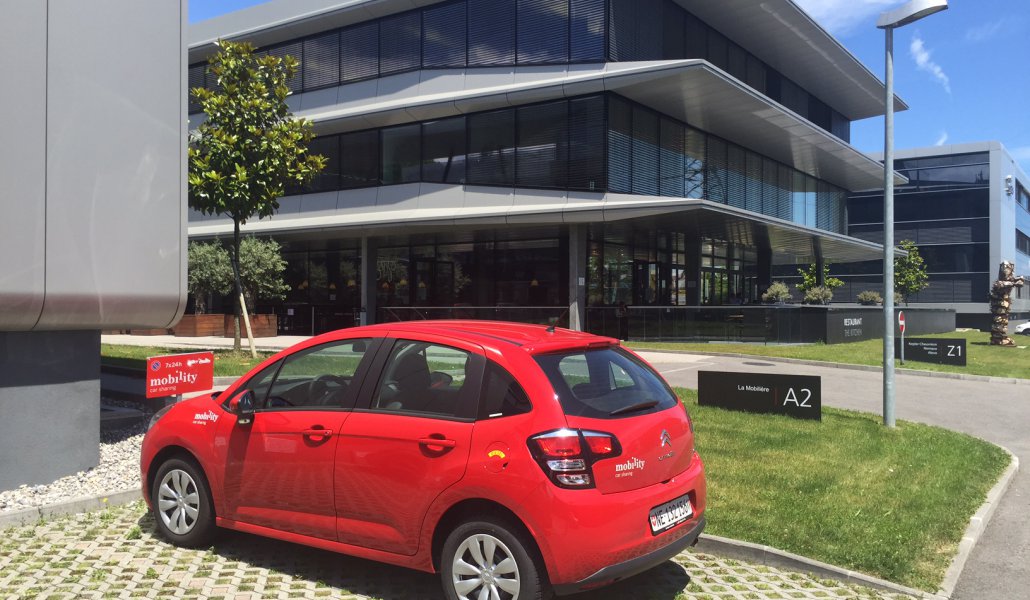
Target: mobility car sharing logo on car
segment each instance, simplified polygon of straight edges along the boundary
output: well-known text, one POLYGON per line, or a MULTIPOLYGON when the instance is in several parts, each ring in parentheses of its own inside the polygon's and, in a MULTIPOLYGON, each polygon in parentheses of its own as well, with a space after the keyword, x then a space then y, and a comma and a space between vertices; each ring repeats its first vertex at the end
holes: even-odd
POLYGON ((211 410, 209 410, 203 413, 195 413, 193 420, 194 424, 202 425, 206 425, 209 421, 213 423, 218 421, 219 415, 211 410))
POLYGON ((616 478, 627 477, 633 476, 635 470, 643 470, 646 462, 635 457, 633 457, 624 463, 616 464, 615 466, 616 478))

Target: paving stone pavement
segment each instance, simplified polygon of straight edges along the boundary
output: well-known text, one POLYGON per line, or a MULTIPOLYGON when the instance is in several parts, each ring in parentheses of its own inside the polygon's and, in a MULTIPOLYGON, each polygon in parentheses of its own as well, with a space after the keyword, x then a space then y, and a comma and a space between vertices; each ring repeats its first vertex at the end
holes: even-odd
MULTIPOLYGON (((405 600, 442 599, 437 576, 412 571, 324 551, 235 532, 223 532, 211 549, 189 550, 171 546, 159 537, 142 501, 129 505, 6 530, 0 534, 0 598, 160 598, 253 600, 260 599, 319 598, 405 600)), ((600 591, 569 597, 573 600, 680 599, 871 599, 900 600, 910 598, 784 571, 691 552, 687 552, 649 572, 600 591)))

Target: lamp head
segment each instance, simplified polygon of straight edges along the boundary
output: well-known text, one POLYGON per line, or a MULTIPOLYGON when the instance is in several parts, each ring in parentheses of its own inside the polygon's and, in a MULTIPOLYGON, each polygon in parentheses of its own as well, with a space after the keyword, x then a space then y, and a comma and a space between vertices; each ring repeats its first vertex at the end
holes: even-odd
POLYGON ((894 10, 881 13, 877 21, 877 27, 883 29, 891 29, 901 27, 948 8, 947 0, 913 0, 894 10))

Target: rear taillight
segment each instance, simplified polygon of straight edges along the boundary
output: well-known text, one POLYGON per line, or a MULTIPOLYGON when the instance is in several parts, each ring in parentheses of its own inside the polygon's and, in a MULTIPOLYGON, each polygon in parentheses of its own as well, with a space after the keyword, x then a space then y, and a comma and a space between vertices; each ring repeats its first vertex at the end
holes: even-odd
POLYGON ((615 436, 608 433, 568 429, 562 429, 533 436, 528 441, 529 451, 552 482, 560 487, 578 489, 595 487, 591 466, 599 460, 615 457, 621 455, 621 448, 615 436))

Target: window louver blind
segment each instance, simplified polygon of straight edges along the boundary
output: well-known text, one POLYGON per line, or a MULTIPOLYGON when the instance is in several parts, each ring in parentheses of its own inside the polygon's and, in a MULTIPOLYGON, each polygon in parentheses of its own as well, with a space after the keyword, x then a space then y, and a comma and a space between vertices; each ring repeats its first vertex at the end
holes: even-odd
POLYGON ((427 68, 464 67, 466 62, 466 1, 462 1, 427 7, 423 14, 423 35, 422 66, 427 68))
POLYGON ((194 88, 205 88, 205 71, 207 66, 206 63, 197 65, 190 66, 188 72, 188 95, 189 102, 188 107, 189 114, 193 114, 201 112, 201 108, 200 104, 194 96, 192 92, 194 88))
POLYGON ((728 203, 727 144, 723 140, 710 136, 707 141, 707 153, 705 186, 707 191, 705 195, 708 200, 724 204, 728 203))
POLYGON ((552 187, 565 188, 567 184, 567 103, 563 101, 524 107, 517 109, 516 185, 524 187, 552 187))
POLYGON ((412 11, 382 19, 380 23, 380 75, 418 69, 421 64, 421 11, 412 11))
POLYGON ((632 110, 631 105, 614 96, 608 99, 609 112, 608 121, 608 167, 609 191, 629 194, 632 190, 632 110))
POLYGON ((379 130, 358 132, 340 135, 341 165, 341 189, 348 189, 375 186, 379 185, 379 130))
POLYGON ((375 77, 379 74, 379 26, 377 22, 368 22, 341 30, 341 74, 343 81, 348 82, 375 77))
POLYGON ((515 0, 474 0, 468 4, 468 65, 473 66, 510 65, 515 64, 515 41, 516 9, 515 0))
POLYGON ((698 130, 688 127, 685 132, 686 136, 685 145, 686 150, 685 165, 685 185, 684 196, 688 198, 705 198, 705 175, 706 135, 698 130))
POLYGON ((662 118, 660 126, 660 153, 659 170, 660 178, 659 193, 663 196, 684 197, 685 189, 685 127, 678 122, 662 118))
POLYGON ((515 167, 515 111, 510 109, 469 116, 467 120, 469 129, 469 148, 467 174, 469 183, 489 185, 514 185, 515 167))
POLYGON ((605 52, 605 0, 570 0, 570 29, 571 33, 570 58, 571 62, 600 62, 604 60, 605 52))
POLYGON ((306 188, 307 192, 317 192, 337 190, 340 185, 340 136, 328 136, 324 137, 317 137, 308 144, 308 155, 321 155, 327 158, 325 169, 315 176, 306 188))
POLYGON ((728 204, 735 207, 746 208, 746 195, 747 191, 746 180, 746 152, 743 148, 729 143, 727 150, 727 196, 728 204))
POLYGON ((569 148, 568 185, 570 189, 593 191, 605 191, 605 165, 604 154, 605 140, 604 115, 605 105, 603 97, 596 96, 587 98, 571 100, 569 104, 569 148))
POLYGON ((309 89, 338 85, 340 81, 340 33, 335 31, 330 33, 307 39, 303 41, 303 60, 302 65, 304 88, 309 89))
POLYGON ((632 186, 633 193, 647 195, 658 195, 658 115, 643 108, 634 106, 633 112, 632 186))
POLYGON ((541 64, 565 62, 568 60, 569 0, 517 0, 517 63, 522 64, 541 64))

